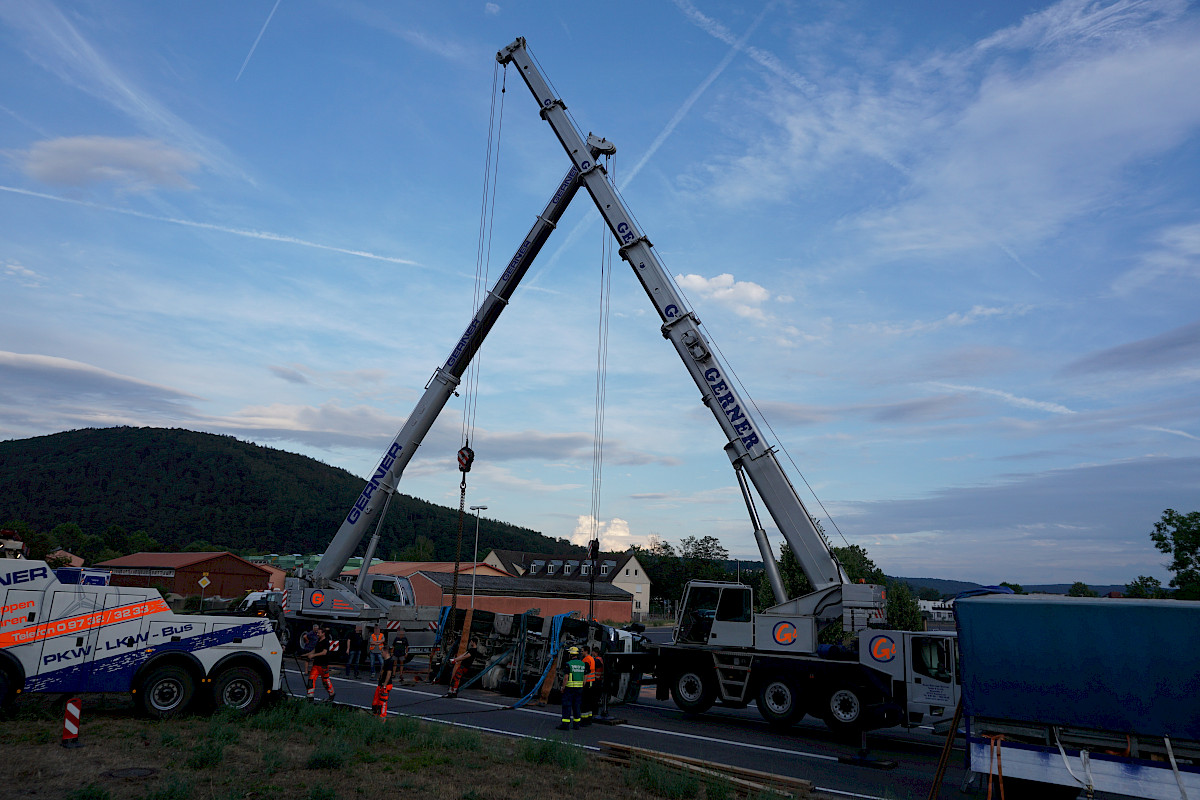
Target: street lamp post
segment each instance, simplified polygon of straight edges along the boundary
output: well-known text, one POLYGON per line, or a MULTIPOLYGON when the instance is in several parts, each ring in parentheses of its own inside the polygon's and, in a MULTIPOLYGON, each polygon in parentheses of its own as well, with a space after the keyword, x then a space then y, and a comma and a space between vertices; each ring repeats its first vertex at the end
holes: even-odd
POLYGON ((478 548, 479 534, 480 512, 487 509, 487 505, 470 506, 470 510, 476 511, 476 525, 474 555, 472 573, 471 608, 473 611, 474 605, 477 567, 478 561, 478 548))

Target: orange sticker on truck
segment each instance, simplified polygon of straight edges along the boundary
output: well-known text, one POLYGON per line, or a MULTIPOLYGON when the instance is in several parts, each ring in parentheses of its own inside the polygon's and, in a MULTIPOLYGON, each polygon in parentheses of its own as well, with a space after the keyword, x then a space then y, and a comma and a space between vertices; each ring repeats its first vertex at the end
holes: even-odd
POLYGON ((0 632, 0 648, 17 646, 59 636, 78 633, 90 629, 128 621, 151 615, 169 612, 169 607, 162 598, 68 618, 39 623, 35 626, 8 632, 0 632))

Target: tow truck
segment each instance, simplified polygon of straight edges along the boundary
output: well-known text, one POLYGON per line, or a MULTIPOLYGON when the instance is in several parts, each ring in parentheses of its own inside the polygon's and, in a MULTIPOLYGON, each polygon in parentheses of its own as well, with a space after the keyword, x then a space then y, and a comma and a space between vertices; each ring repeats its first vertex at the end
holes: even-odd
POLYGON ((74 582, 64 583, 45 561, 0 558, 0 705, 11 703, 19 693, 39 692, 56 693, 131 692, 144 714, 164 719, 186 710, 194 700, 250 714, 280 687, 282 649, 269 620, 173 614, 157 590, 112 586, 105 582, 80 580, 80 571, 64 571, 63 577, 74 582))

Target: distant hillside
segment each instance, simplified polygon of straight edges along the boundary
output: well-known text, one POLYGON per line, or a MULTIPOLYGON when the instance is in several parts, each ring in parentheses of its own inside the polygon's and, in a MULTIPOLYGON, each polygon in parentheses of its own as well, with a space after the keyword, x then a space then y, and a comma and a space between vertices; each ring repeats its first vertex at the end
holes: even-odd
MULTIPOLYGON (((175 429, 120 427, 71 431, 47 436, 0 442, 0 522, 20 519, 44 534, 60 523, 77 522, 85 534, 98 535, 114 523, 131 532, 143 529, 166 550, 182 549, 195 541, 206 541, 223 548, 285 553, 323 552, 364 485, 364 479, 310 458, 237 440, 233 437, 175 429)), ((459 512, 398 493, 393 500, 383 529, 379 557, 392 558, 422 535, 433 542, 432 559, 453 560, 459 512)), ((480 552, 493 547, 549 553, 582 552, 563 540, 551 539, 535 531, 483 519, 480 528, 480 552)))

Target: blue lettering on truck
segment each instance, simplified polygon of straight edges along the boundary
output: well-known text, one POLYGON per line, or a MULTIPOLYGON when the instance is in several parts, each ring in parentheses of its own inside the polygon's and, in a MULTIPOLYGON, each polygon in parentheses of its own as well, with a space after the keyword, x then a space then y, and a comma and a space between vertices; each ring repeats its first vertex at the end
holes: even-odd
POLYGON ((401 444, 394 441, 389 450, 380 463, 374 475, 368 482, 363 491, 346 518, 346 522, 352 524, 356 523, 367 506, 376 489, 380 486, 379 482, 390 470, 402 448, 401 444))
POLYGON ((6 586, 30 582, 40 579, 49 579, 49 570, 45 567, 35 567, 37 568, 14 570, 7 573, 0 573, 0 586, 6 586))
POLYGON ((750 420, 740 408, 732 392, 717 368, 711 367, 704 372, 704 376, 713 392, 714 400, 718 403, 735 430, 741 438, 743 445, 748 449, 761 442, 750 420))

